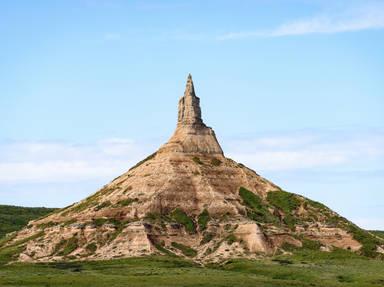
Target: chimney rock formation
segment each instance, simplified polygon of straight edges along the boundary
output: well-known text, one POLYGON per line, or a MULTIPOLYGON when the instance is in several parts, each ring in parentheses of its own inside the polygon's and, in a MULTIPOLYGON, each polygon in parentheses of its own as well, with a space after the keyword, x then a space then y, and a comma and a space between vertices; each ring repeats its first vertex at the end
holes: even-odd
POLYGON ((0 244, 0 249, 11 248, 19 250, 18 261, 40 262, 64 260, 95 260, 172 253, 178 256, 189 256, 197 262, 209 262, 222 261, 229 258, 256 258, 285 252, 286 245, 289 249, 300 248, 310 241, 312 247, 330 251, 336 247, 366 254, 374 255, 384 248, 384 243, 369 233, 360 229, 325 206, 301 196, 286 192, 245 166, 225 157, 213 130, 202 122, 199 98, 195 94, 192 78, 188 76, 185 94, 179 101, 178 120, 176 129, 170 140, 156 152, 142 161, 86 199, 51 214, 44 218, 30 222, 28 226, 0 244), (360 240, 363 235, 370 240, 360 240))
POLYGON ((203 121, 201 116, 200 99, 196 96, 191 75, 189 73, 184 96, 179 100, 177 128, 170 140, 161 148, 159 152, 178 152, 194 154, 192 153, 199 153, 223 156, 223 152, 217 140, 214 132, 211 128, 206 126, 203 121))

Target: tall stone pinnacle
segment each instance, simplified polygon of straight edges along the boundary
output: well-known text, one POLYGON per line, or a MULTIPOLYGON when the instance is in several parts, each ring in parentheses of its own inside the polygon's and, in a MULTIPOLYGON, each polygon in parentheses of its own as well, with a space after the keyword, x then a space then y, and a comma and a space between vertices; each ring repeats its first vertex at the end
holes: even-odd
POLYGON ((192 77, 189 73, 187 80, 184 96, 180 98, 178 109, 178 120, 176 129, 173 135, 166 144, 160 148, 159 152, 197 154, 206 154, 218 156, 223 156, 223 152, 217 140, 213 129, 205 125, 201 117, 200 99, 196 96, 192 79, 192 77))
POLYGON ((184 96, 179 100, 178 119, 178 125, 193 125, 204 126, 201 116, 200 100, 195 94, 195 92, 191 74, 189 74, 187 80, 184 96))

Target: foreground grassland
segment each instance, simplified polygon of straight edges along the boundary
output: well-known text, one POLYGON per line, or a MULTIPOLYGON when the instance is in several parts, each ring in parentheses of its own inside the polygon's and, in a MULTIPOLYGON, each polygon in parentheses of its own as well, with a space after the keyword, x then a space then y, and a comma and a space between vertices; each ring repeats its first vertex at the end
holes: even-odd
POLYGON ((202 267, 190 262, 174 257, 167 257, 163 256, 114 260, 110 261, 39 264, 13 264, 0 266, 0 286, 138 286, 266 286, 270 287, 285 286, 322 286, 326 287, 339 286, 372 286, 376 287, 384 286, 384 261, 371 259, 355 255, 345 251, 338 251, 331 253, 326 253, 310 251, 304 251, 292 256, 277 256, 273 258, 255 261, 247 260, 231 260, 222 265, 215 265, 202 267))

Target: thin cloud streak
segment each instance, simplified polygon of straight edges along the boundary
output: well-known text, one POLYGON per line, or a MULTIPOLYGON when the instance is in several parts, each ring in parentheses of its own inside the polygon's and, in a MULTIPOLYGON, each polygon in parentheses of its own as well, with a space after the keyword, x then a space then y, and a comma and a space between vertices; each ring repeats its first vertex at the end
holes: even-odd
MULTIPOLYGON (((98 178, 112 179, 152 152, 155 147, 153 143, 138 143, 129 139, 106 139, 93 144, 83 145, 55 142, 14 142, 0 145, 0 183, 41 182, 73 182, 98 178)), ((332 168, 338 168, 346 172, 350 168, 373 171, 381 167, 384 160, 384 136, 380 133, 375 133, 364 135, 351 135, 338 138, 333 135, 317 133, 307 133, 303 134, 264 136, 246 140, 228 140, 224 147, 226 155, 259 171, 293 171, 301 169, 332 168)))
POLYGON ((375 5, 369 5, 345 11, 336 15, 320 15, 307 19, 300 19, 283 24, 273 29, 267 30, 245 31, 226 33, 216 38, 219 40, 231 40, 258 37, 270 37, 297 36, 311 34, 329 34, 367 30, 384 28, 384 4, 377 4, 375 5))

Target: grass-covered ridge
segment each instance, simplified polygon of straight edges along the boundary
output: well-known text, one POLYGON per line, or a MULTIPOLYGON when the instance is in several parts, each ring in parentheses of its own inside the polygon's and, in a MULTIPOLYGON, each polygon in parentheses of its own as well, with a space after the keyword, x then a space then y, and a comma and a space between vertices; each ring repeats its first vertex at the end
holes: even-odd
POLYGON ((6 234, 15 231, 19 230, 28 224, 29 221, 42 217, 56 210, 57 209, 51 208, 46 208, 40 207, 36 208, 28 207, 23 207, 4 205, 0 205, 0 239, 6 234))

